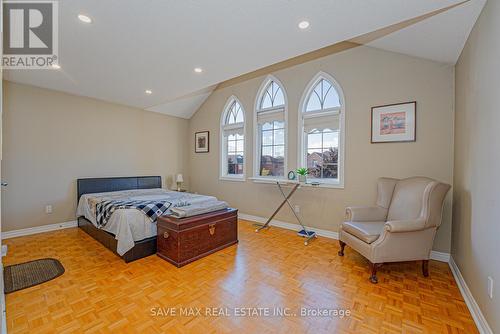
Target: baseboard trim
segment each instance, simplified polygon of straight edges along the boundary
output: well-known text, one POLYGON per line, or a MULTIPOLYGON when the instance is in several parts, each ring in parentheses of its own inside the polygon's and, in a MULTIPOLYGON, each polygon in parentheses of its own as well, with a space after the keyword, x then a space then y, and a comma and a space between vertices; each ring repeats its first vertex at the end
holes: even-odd
POLYGON ((449 265, 461 293, 469 310, 478 329, 481 334, 494 334, 483 314, 479 306, 475 300, 462 275, 457 265, 452 257, 450 257, 449 265))
MULTIPOLYGON (((317 235, 333 239, 338 240, 339 236, 337 232, 310 227, 306 226, 309 230, 316 232, 317 235)), ((273 219, 270 224, 270 225, 296 231, 300 231, 300 225, 285 222, 273 219)), ((450 254, 442 252, 432 251, 430 257, 433 260, 444 262, 448 263, 450 259, 450 254)), ((247 214, 243 213, 238 213, 239 218, 246 220, 253 221, 259 223, 265 223, 268 219, 261 217, 247 214)))
POLYGON ((450 253, 447 253, 435 251, 431 251, 430 258, 430 259, 442 262, 449 263, 450 259, 450 253))
POLYGON ((73 227, 77 227, 77 220, 71 221, 61 223, 51 224, 34 227, 16 230, 3 232, 2 231, 1 236, 2 240, 12 238, 24 236, 41 233, 53 231, 73 227))
MULTIPOLYGON (((295 231, 301 230, 301 226, 297 224, 293 224, 273 219, 269 225, 278 227, 295 231)), ((329 238, 338 240, 338 233, 336 232, 306 226, 307 229, 316 232, 317 235, 329 238)), ((238 213, 238 217, 244 220, 247 220, 259 223, 265 223, 268 219, 261 217, 247 214, 243 213, 238 213)))

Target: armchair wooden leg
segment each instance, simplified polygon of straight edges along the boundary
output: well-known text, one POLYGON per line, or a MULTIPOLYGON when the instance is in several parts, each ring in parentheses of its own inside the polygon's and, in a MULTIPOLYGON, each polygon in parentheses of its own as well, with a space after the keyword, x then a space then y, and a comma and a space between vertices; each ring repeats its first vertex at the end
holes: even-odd
POLYGON ((422 265, 422 272, 424 277, 428 277, 429 275, 429 270, 428 268, 429 260, 423 260, 422 265))
POLYGON ((378 268, 379 268, 384 264, 380 263, 371 263, 370 261, 370 267, 371 275, 369 279, 371 283, 376 284, 378 283, 378 279, 376 275, 378 268))
POLYGON ((339 240, 340 247, 340 251, 338 253, 339 256, 344 256, 344 249, 346 245, 346 243, 342 241, 339 240))

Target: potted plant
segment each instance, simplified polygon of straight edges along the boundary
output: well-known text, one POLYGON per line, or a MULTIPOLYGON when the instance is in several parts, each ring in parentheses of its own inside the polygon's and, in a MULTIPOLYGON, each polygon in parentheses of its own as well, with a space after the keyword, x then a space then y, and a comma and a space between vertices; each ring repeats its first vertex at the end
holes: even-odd
POLYGON ((297 169, 297 173, 299 177, 299 182, 305 183, 306 181, 306 177, 308 174, 309 173, 307 168, 303 167, 297 169))

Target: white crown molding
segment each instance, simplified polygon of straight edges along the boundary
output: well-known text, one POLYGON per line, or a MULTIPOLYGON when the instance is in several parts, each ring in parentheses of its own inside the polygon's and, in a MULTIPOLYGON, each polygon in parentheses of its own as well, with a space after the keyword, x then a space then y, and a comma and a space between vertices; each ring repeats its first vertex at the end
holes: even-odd
POLYGON ((466 283, 466 282, 453 258, 454 257, 450 257, 449 265, 461 293, 469 310, 478 329, 481 334, 493 334, 493 332, 486 320, 466 283))
POLYGON ((71 221, 61 223, 51 224, 34 227, 22 229, 3 232, 1 234, 1 239, 6 239, 35 234, 64 229, 66 228, 77 227, 77 220, 71 221))

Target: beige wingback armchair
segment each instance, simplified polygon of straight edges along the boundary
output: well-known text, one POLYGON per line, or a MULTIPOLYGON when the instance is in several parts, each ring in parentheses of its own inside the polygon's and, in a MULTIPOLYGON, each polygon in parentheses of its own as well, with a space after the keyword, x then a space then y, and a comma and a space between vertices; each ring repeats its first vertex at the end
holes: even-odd
POLYGON ((344 256, 344 248, 346 244, 358 252, 370 261, 371 273, 370 280, 373 284, 378 282, 376 274, 378 268, 385 262, 395 262, 423 260, 422 269, 424 276, 428 277, 428 262, 437 228, 441 223, 443 202, 451 186, 425 177, 413 177, 405 179, 380 178, 378 182, 378 192, 376 206, 370 207, 346 207, 346 221, 341 224, 339 232, 340 256, 344 256))

